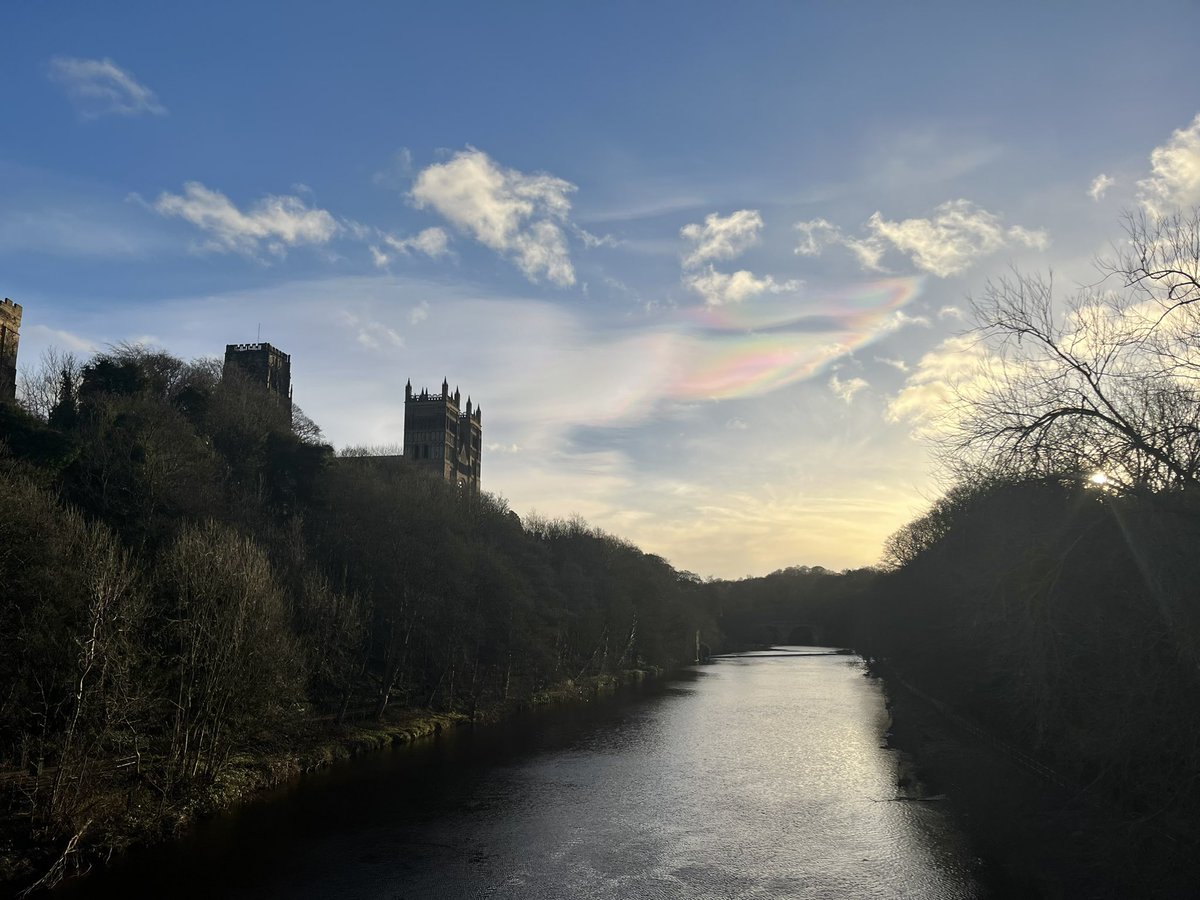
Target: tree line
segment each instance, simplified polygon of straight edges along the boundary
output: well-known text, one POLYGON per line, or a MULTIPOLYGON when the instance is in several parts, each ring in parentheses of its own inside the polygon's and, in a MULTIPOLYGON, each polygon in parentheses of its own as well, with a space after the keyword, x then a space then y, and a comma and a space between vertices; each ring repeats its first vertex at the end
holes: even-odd
POLYGON ((974 304, 976 323, 968 347, 977 357, 936 426, 954 484, 929 510, 887 540, 880 576, 860 600, 856 646, 978 725, 1051 767, 1085 799, 1113 812, 1127 829, 1132 858, 1151 845, 1195 848, 1200 810, 1200 592, 1200 218, 1195 213, 1159 219, 1131 216, 1111 259, 1101 262, 1097 282, 1063 298, 1049 277, 1016 273, 988 285, 974 304))
POLYGON ((697 643, 719 644, 719 601, 712 585, 578 519, 521 521, 498 496, 465 492, 405 466, 332 450, 312 421, 213 359, 190 362, 138 346, 118 346, 85 361, 53 352, 25 382, 21 405, 0 405, 0 856, 9 875, 38 847, 112 839, 104 830, 133 817, 169 819, 220 779, 232 764, 344 722, 383 719, 394 709, 423 709, 466 716, 532 701, 548 689, 637 668, 668 668, 694 661, 697 643))

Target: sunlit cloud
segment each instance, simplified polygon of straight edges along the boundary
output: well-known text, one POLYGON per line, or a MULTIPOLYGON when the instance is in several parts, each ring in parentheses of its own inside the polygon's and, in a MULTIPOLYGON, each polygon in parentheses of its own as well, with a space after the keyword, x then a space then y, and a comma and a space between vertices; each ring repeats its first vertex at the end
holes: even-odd
POLYGON ((565 231, 571 206, 570 195, 577 189, 569 181, 544 173, 528 174, 501 166, 480 150, 470 148, 455 154, 449 161, 432 165, 419 172, 409 195, 415 206, 434 210, 458 229, 487 247, 511 259, 530 281, 538 282, 543 277, 560 286, 574 285, 576 278, 565 231))
MULTIPOLYGON (((380 242, 396 254, 407 256, 413 253, 419 253, 432 259, 440 258, 449 253, 449 237, 443 229, 431 226, 410 237, 401 238, 391 234, 384 234, 380 242)), ((369 248, 375 265, 380 268, 386 268, 393 260, 393 255, 386 252, 377 244, 372 244, 369 248)))
POLYGON ((850 404, 856 394, 869 387, 869 383, 861 377, 852 377, 844 380, 835 373, 830 378, 827 385, 832 393, 845 403, 850 404))
POLYGON ((797 291, 803 286, 799 280, 776 281, 771 275, 758 276, 745 268, 731 273, 717 271, 710 261, 733 259, 758 242, 764 221, 757 210, 743 209, 724 217, 716 213, 707 215, 703 224, 693 223, 682 227, 680 234, 692 247, 682 258, 684 286, 703 297, 709 306, 739 303, 766 293, 776 294, 797 291))
POLYGON ((1005 226, 1001 217, 962 198, 941 204, 930 217, 893 221, 876 212, 867 220, 862 237, 846 235, 836 226, 823 219, 797 223, 795 227, 802 236, 795 253, 813 257, 832 245, 842 245, 854 254, 863 268, 869 271, 880 271, 885 252, 892 250, 904 254, 917 269, 942 278, 961 274, 979 260, 1006 248, 1023 247, 1043 249, 1049 245, 1046 232, 1017 225, 1005 226))
POLYGON ((1100 201, 1111 186, 1115 185, 1116 179, 1105 174, 1101 173, 1092 182, 1088 191, 1089 196, 1095 201, 1100 201))
POLYGON ((182 218, 208 235, 198 248, 215 252, 233 252, 252 257, 257 256, 264 250, 276 256, 285 256, 288 248, 300 245, 320 245, 328 243, 343 228, 328 211, 307 205, 300 197, 289 195, 267 195, 244 210, 240 209, 225 195, 198 182, 187 182, 183 194, 162 193, 152 206, 161 215, 182 218))
POLYGON ((708 305, 715 306, 741 302, 766 293, 798 292, 804 284, 798 280, 790 280, 780 283, 770 276, 758 277, 748 270, 739 270, 732 273, 717 272, 711 265, 698 272, 686 272, 682 280, 688 288, 703 297, 708 305))
POLYGON ((93 119, 108 115, 135 116, 145 114, 162 116, 168 113, 153 91, 140 82, 130 73, 109 59, 91 59, 57 56, 50 60, 50 79, 63 87, 80 116, 85 119, 93 119))
POLYGON ((875 356, 874 359, 875 361, 888 366, 902 373, 907 373, 910 369, 909 363, 901 359, 875 356))
POLYGON ((971 396, 986 385, 990 377, 987 367, 989 359, 986 348, 973 336, 956 336, 947 339, 922 357, 900 391, 888 404, 887 415, 889 421, 909 424, 915 437, 934 438, 953 429, 956 421, 954 417, 962 398, 971 396))
POLYGON ((1153 215, 1165 215, 1175 208, 1200 203, 1200 113, 1187 127, 1176 130, 1164 144, 1153 149, 1150 156, 1151 176, 1137 183, 1139 200, 1145 210, 1153 215))
POLYGON ((692 223, 683 227, 679 234, 693 246, 683 259, 683 265, 687 268, 694 267, 713 260, 726 260, 734 258, 758 242, 764 222, 758 210, 742 209, 724 218, 716 213, 709 214, 702 224, 692 223))

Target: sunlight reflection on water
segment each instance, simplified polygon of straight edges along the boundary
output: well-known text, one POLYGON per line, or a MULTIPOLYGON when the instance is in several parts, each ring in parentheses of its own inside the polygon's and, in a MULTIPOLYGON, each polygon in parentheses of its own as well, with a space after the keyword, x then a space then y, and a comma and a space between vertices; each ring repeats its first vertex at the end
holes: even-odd
POLYGON ((278 799, 207 824, 185 842, 147 854, 88 887, 126 896, 344 898, 746 898, 973 897, 983 894, 972 878, 970 853, 940 804, 896 802, 896 754, 880 747, 887 720, 880 692, 853 657, 812 655, 725 659, 641 702, 601 704, 574 714, 548 716, 507 729, 483 730, 347 766, 294 787, 278 799))

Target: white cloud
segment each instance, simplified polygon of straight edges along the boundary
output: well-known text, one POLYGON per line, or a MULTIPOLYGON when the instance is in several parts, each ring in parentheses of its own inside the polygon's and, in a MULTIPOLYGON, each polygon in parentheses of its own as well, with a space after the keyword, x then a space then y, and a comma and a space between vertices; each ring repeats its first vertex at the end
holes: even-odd
POLYGON ((107 115, 137 116, 142 114, 165 115, 167 111, 153 91, 139 82, 127 71, 119 67, 110 59, 86 59, 58 56, 50 60, 50 78, 63 87, 81 117, 91 119, 107 115))
POLYGON ((256 257, 263 248, 277 256, 284 256, 288 247, 306 244, 320 245, 329 242, 342 228, 330 213, 323 209, 308 206, 299 197, 269 195, 258 201, 245 211, 240 210, 228 197, 197 182, 187 182, 182 195, 163 192, 152 206, 161 215, 181 217, 210 235, 200 248, 220 252, 235 252, 256 257))
POLYGON ((1024 246, 1042 249, 1049 244, 1045 231, 1028 229, 1017 225, 1005 227, 1000 217, 964 199, 945 202, 936 208, 932 217, 890 221, 879 212, 874 213, 865 225, 866 233, 862 238, 849 236, 823 218, 797 223, 795 227, 803 237, 794 252, 807 256, 819 255, 828 246, 839 244, 852 251, 863 268, 870 271, 882 271, 882 257, 888 248, 906 254, 918 269, 943 278, 961 273, 981 258, 1008 247, 1024 246))
POLYGON ((570 210, 570 195, 577 188, 569 182, 548 174, 527 174, 500 166, 485 153, 471 147, 457 153, 447 162, 429 166, 418 174, 409 196, 418 208, 432 208, 457 228, 496 252, 509 256, 530 281, 537 282, 542 276, 561 287, 576 283, 564 230, 570 210))
POLYGON ((385 323, 342 309, 341 314, 342 318, 354 333, 356 341, 362 346, 372 350, 392 349, 401 349, 405 347, 404 339, 397 331, 385 323))
POLYGON ((803 283, 797 280, 778 282, 769 275, 760 278, 745 269, 731 273, 718 272, 711 265, 701 271, 685 273, 683 280, 687 287, 704 297, 706 303, 711 306, 738 303, 765 293, 781 293, 800 290, 803 283))
POLYGON ((1101 200, 1109 188, 1115 183, 1116 179, 1101 172, 1092 182, 1088 191, 1089 196, 1095 201, 1101 200))
POLYGON ((1165 144, 1153 149, 1150 156, 1152 175, 1137 183, 1140 201, 1145 209, 1153 215, 1162 215, 1170 212, 1172 208, 1200 202, 1200 113, 1189 126, 1175 131, 1165 144))
POLYGON ((929 328, 932 324, 927 316, 920 315, 910 316, 901 309, 897 309, 889 315, 882 324, 883 329, 889 331, 897 331, 907 326, 914 325, 929 328))
POLYGON ((573 231, 587 248, 592 249, 599 247, 606 247, 610 248, 619 246, 621 242, 611 234, 597 235, 579 226, 573 226, 573 231))
POLYGON ((411 325, 416 325, 426 320, 429 314, 429 304, 427 300, 421 300, 419 304, 410 311, 409 319, 411 325))
POLYGON ((802 236, 794 252, 798 255, 807 256, 819 256, 829 244, 843 242, 844 238, 839 228, 823 218, 797 223, 793 226, 802 236))
POLYGON ((889 421, 910 423, 915 436, 930 437, 938 435, 953 424, 955 411, 961 398, 971 396, 988 378, 987 364, 989 359, 986 349, 978 340, 967 335, 949 338, 923 356, 899 393, 888 404, 887 417, 889 421))
POLYGON ((903 373, 907 373, 910 368, 907 362, 901 359, 888 358, 876 356, 874 360, 879 363, 887 365, 903 373))
POLYGON ((939 205, 932 217, 889 222, 878 211, 868 220, 867 227, 874 237, 887 242, 910 258, 917 268, 943 278, 962 273, 977 260, 1007 247, 1022 245, 1039 249, 1045 248, 1049 242, 1045 232, 1029 230, 1019 226, 1004 227, 1000 217, 962 198, 939 205))
POLYGON ((682 227, 680 235, 694 246, 681 260, 684 269, 683 282, 687 288, 701 295, 710 306, 738 303, 765 293, 781 293, 799 290, 803 282, 796 280, 779 282, 769 275, 760 277, 747 270, 740 270, 730 273, 716 271, 710 260, 734 258, 758 241, 764 222, 757 210, 739 210, 726 217, 714 213, 707 215, 703 224, 692 223, 682 227))
POLYGON ((840 379, 835 373, 831 377, 828 383, 828 387, 836 396, 847 404, 851 403, 855 395, 869 386, 868 382, 860 377, 855 377, 845 380, 840 379))
POLYGON ((693 268, 711 260, 735 258, 758 241, 764 222, 758 210, 739 210, 724 218, 715 213, 709 214, 702 225, 695 223, 684 226, 680 233, 683 238, 693 244, 691 251, 685 255, 683 262, 684 268, 693 268))
POLYGON ((401 253, 407 254, 414 251, 419 252, 431 258, 437 258, 449 252, 449 236, 442 228, 432 227, 423 230, 413 237, 405 238, 398 238, 392 235, 386 235, 383 240, 391 248, 401 253))
POLYGON ((725 424, 725 428, 729 430, 734 430, 743 431, 748 430, 749 426, 744 420, 735 417, 729 420, 725 424))
POLYGON ((963 320, 965 316, 961 308, 951 305, 944 305, 939 309, 937 314, 939 319, 950 319, 963 320))

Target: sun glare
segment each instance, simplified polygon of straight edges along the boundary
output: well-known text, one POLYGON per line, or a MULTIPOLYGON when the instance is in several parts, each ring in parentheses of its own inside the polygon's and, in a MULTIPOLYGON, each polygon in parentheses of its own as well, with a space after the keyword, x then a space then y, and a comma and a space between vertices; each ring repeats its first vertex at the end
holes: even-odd
POLYGON ((1092 474, 1089 479, 1093 485, 1102 486, 1107 484, 1109 479, 1105 473, 1099 471, 1092 474))

